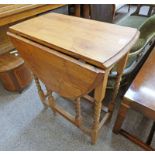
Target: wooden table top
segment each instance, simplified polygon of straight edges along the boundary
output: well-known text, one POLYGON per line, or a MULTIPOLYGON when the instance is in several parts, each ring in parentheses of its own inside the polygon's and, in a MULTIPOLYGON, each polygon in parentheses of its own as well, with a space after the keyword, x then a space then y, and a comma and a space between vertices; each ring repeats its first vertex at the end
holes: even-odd
POLYGON ((23 19, 31 17, 40 13, 41 13, 58 8, 65 5, 66 4, 0 4, 0 26, 1 26, 15 22, 23 19))
POLYGON ((155 47, 153 50, 146 61, 142 67, 134 80, 131 85, 129 89, 125 95, 125 99, 126 98, 129 100, 139 104, 139 106, 151 109, 151 110, 155 111, 155 47))
POLYGON ((37 17, 20 23, 14 26, 10 27, 9 31, 49 47, 57 50, 73 57, 80 59, 89 63, 96 66, 104 69, 109 67, 117 61, 130 50, 130 49, 139 37, 139 31, 136 29, 125 27, 120 26, 112 24, 95 21, 81 18, 64 15, 53 13, 48 13, 48 14, 37 17))
POLYGON ((0 18, 5 17, 9 15, 11 15, 25 10, 30 9, 31 9, 41 6, 41 4, 3 4, 5 5, 1 4, 0 7, 0 18))

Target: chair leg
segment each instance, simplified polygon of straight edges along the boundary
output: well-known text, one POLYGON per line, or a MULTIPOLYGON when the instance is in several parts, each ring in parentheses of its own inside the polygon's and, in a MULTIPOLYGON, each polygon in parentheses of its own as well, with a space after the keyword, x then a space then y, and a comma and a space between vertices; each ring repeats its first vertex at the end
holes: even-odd
POLYGON ((153 124, 151 128, 151 130, 146 142, 147 145, 151 145, 151 144, 155 130, 155 122, 153 122, 153 124))
POLYGON ((115 124, 113 130, 114 133, 118 134, 121 129, 121 127, 125 119, 127 112, 129 108, 129 105, 122 103, 120 108, 118 114, 115 124))
POLYGON ((128 12, 130 12, 130 10, 131 4, 128 4, 128 12))

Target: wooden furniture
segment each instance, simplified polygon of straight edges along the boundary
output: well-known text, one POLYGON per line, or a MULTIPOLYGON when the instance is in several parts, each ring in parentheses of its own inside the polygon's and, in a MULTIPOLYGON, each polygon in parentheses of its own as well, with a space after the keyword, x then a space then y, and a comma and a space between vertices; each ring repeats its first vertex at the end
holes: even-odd
POLYGON ((113 22, 114 12, 114 5, 110 4, 93 4, 91 5, 90 6, 90 13, 91 11, 90 16, 90 18, 98 21, 107 22, 111 23, 113 22))
POLYGON ((40 4, 0 4, 0 39, 0 54, 8 52, 14 49, 13 45, 11 43, 8 38, 6 34, 7 31, 9 26, 18 22, 24 20, 28 18, 31 18, 39 14, 55 9, 65 6, 61 4, 42 5, 40 4))
POLYGON ((130 12, 130 10, 131 4, 113 4, 113 16, 114 14, 113 18, 115 16, 120 9, 126 6, 128 6, 128 12, 130 12))
POLYGON ((30 79, 32 79, 31 72, 30 74, 29 70, 24 63, 24 62, 25 61, 18 57, 13 57, 13 56, 9 54, 9 52, 14 50, 14 47, 6 34, 7 30, 8 32, 8 27, 13 24, 17 23, 26 19, 31 18, 42 13, 55 9, 57 10, 67 6, 60 4, 43 5, 37 4, 0 4, 0 61, 1 59, 0 68, 0 72, 2 72, 3 72, 3 77, 1 73, 1 81, 6 89, 10 91, 17 91, 21 92, 22 89, 28 85, 27 81, 28 82, 30 83, 30 79), (5 70, 3 69, 7 66, 8 66, 10 67, 5 70), (19 66, 17 68, 16 63, 16 61, 19 66), (17 80, 12 80, 15 79, 20 79, 19 81, 17 80), (4 55, 1 55, 5 53, 8 53, 4 55), (25 83, 20 83, 20 82, 24 82, 25 83), (5 72, 5 77, 4 75, 5 72))
POLYGON ((9 91, 17 91, 21 92, 24 88, 28 86, 32 80, 32 76, 30 71, 26 66, 23 59, 15 54, 18 54, 16 53, 5 53, 0 56, 0 79, 2 83, 3 84, 5 89, 9 91))
POLYGON ((145 17, 149 17, 154 14, 155 5, 153 4, 137 4, 137 9, 136 10, 132 15, 142 16, 145 17), (141 9, 144 7, 148 7, 148 9, 147 14, 141 14, 141 9))
POLYGON ((99 130, 108 118, 112 109, 119 86, 121 75, 126 62, 129 51, 138 38, 140 32, 135 29, 117 26, 112 24, 104 23, 86 19, 75 17, 52 13, 51 13, 25 21, 10 28, 8 34, 12 42, 20 53, 21 55, 28 64, 34 74, 35 79, 40 97, 45 106, 49 106, 53 111, 59 113, 86 133, 91 136, 92 143, 95 144, 98 136, 99 130), (100 118, 101 115, 102 101, 105 95, 107 80, 110 71, 115 63, 118 63, 118 72, 113 99, 109 106, 111 107, 106 107, 106 113, 103 118, 100 118), (94 103, 94 112, 92 126, 89 128, 83 125, 83 118, 81 114, 80 102, 80 98, 84 96, 94 103), (74 116, 67 112, 57 105, 51 92, 55 92, 64 97, 71 100, 75 103, 75 107, 76 115, 74 116), (43 93, 38 79, 40 79, 45 85, 47 89, 47 93, 43 93), (87 94, 94 89, 94 98, 87 95, 87 94))
POLYGON ((69 5, 69 15, 74 15, 78 17, 90 18, 90 7, 89 9, 90 5, 88 4, 73 4, 69 5))
POLYGON ((155 5, 151 4, 138 4, 137 7, 136 11, 129 16, 128 16, 122 20, 121 20, 118 22, 117 23, 118 25, 131 27, 135 28, 139 28, 141 25, 142 24, 146 21, 148 17, 152 16, 154 13, 154 11, 153 11, 155 7, 155 5), (144 7, 149 7, 149 8, 145 15, 141 14, 141 9, 144 7))
POLYGON ((64 4, 43 4, 45 5, 41 4, 5 4, 1 4, 0 7, 0 26, 4 26, 4 25, 19 21, 20 20, 22 20, 39 14, 52 10, 56 9, 60 7, 64 6, 64 4))
MULTIPOLYGON (((88 4, 83 4, 85 5, 80 5, 81 7, 80 6, 81 12, 81 16, 85 18, 92 19, 99 21, 113 23, 113 21, 116 11, 118 11, 118 10, 128 4, 90 4, 92 5, 88 4)), ((130 5, 127 6, 129 6, 128 13, 130 10, 130 5)))
MULTIPOLYGON (((150 52, 154 46, 155 40, 155 26, 154 28, 155 22, 155 15, 154 15, 150 17, 143 23, 142 23, 140 27, 138 27, 139 32, 140 30, 140 35, 138 40, 135 45, 134 45, 130 51, 128 58, 128 60, 125 68, 123 72, 123 78, 122 76, 121 86, 123 86, 129 84, 130 79, 132 79, 133 74, 135 74, 137 69, 139 68, 144 61, 144 60, 150 52)), ((109 77, 108 84, 108 88, 113 89, 113 85, 114 85, 115 78, 117 74, 115 71, 116 69, 116 67, 114 67, 111 72, 109 77)))
MULTIPOLYGON (((144 148, 144 149, 149 150, 154 150, 152 147, 139 140, 134 136, 122 129, 121 128, 123 122, 126 116, 128 109, 132 108, 133 109, 143 114, 147 117, 155 121, 155 95, 154 97, 155 91, 155 86, 154 88, 155 82, 155 47, 154 49, 151 53, 141 69, 131 85, 129 89, 126 93, 122 102, 115 125, 113 130, 115 133, 119 133, 123 134, 123 135, 144 148)), ((150 144, 150 140, 148 140, 149 142, 150 144)))

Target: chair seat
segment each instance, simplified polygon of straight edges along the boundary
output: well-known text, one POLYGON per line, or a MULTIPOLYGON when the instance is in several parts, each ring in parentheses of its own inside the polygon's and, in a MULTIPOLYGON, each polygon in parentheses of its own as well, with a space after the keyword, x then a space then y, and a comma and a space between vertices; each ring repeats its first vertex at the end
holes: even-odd
POLYGON ((143 24, 147 18, 148 17, 138 16, 129 16, 124 19, 120 20, 117 24, 122 26, 126 26, 134 28, 139 28, 141 24, 143 24))

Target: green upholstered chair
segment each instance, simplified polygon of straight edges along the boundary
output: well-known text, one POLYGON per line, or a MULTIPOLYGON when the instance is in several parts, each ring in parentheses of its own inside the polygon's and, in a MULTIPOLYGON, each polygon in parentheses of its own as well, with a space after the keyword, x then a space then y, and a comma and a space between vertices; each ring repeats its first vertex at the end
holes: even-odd
MULTIPOLYGON (((125 84, 126 78, 127 75, 131 74, 141 59, 146 53, 149 45, 152 40, 155 40, 155 15, 154 15, 150 17, 149 17, 144 23, 139 26, 140 36, 138 40, 131 50, 129 54, 129 58, 128 59, 127 64, 123 73, 123 77, 121 83, 123 85, 125 84)), ((110 74, 109 80, 108 83, 108 88, 113 88, 115 82, 116 74, 116 65, 112 70, 110 74)))
POLYGON ((147 17, 141 16, 131 15, 133 16, 129 16, 124 19, 123 19, 116 23, 118 24, 118 25, 131 27, 135 28, 139 28, 141 24, 145 22, 146 19, 147 21, 147 17))
POLYGON ((120 22, 117 22, 118 25, 131 27, 134 28, 139 28, 141 25, 142 24, 147 20, 147 18, 151 16, 154 12, 153 13, 155 5, 151 4, 140 4, 137 6, 137 10, 136 8, 135 12, 119 21, 120 22), (146 7, 146 13, 145 15, 141 14, 141 9, 143 9, 143 7, 146 7))

